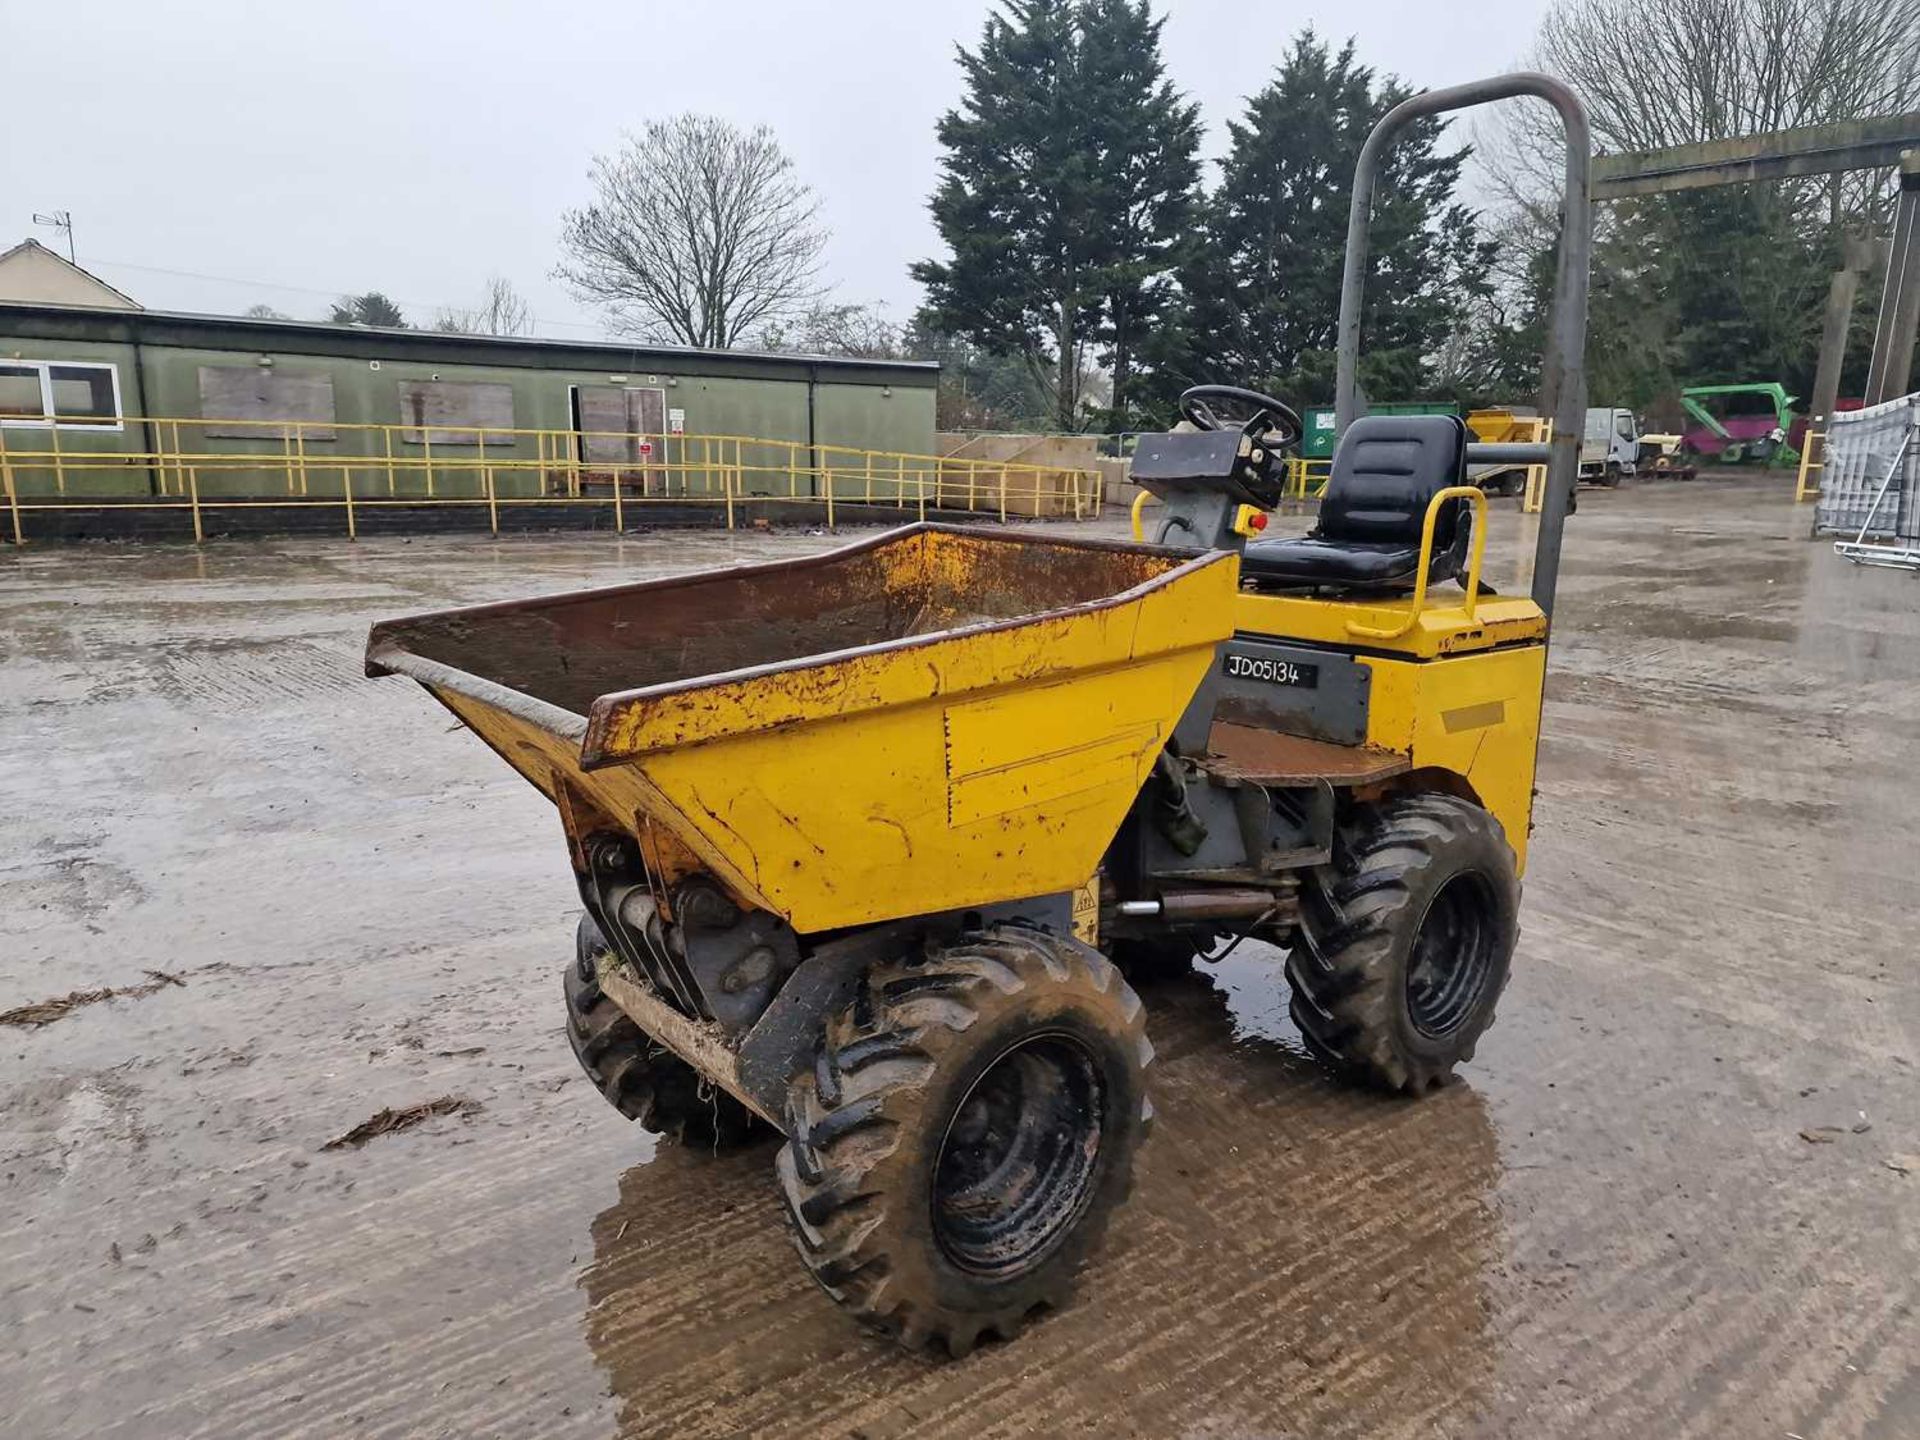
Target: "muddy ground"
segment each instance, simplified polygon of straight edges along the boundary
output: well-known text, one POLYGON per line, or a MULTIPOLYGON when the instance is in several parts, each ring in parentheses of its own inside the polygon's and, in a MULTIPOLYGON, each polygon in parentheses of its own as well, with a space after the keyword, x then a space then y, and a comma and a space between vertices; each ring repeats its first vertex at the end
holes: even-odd
MULTIPOLYGON (((359 644, 373 618, 827 545, 825 537, 696 535, 37 548, 0 557, 0 1010, 112 988, 37 1027, 0 1026, 0 1430, 13 1437, 434 1435, 1802 1436, 1890 1440, 1920 1433, 1920 1190, 1920 1144, 1920 892, 1920 577, 1846 567, 1768 481, 1663 485, 1588 496, 1570 530, 1522 941, 1501 1017, 1460 1085, 1416 1104, 1348 1092, 1305 1060, 1289 1022, 1275 953, 1244 951, 1221 972, 1150 991, 1160 1115, 1138 1190, 1072 1309, 959 1365, 906 1357, 858 1334, 803 1276, 782 1232, 766 1148, 720 1159, 650 1142, 587 1088, 560 1034, 560 977, 575 906, 552 811, 410 682, 361 678, 359 644), (325 1149, 381 1109, 458 1102, 416 1126, 325 1149)), ((1508 501, 1498 506, 1492 577, 1515 581, 1532 532, 1508 501)))

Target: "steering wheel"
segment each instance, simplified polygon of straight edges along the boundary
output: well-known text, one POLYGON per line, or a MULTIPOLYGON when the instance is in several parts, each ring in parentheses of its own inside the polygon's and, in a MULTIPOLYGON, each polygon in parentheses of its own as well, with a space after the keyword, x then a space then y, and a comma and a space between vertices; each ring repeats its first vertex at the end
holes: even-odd
POLYGON ((1304 425, 1298 413, 1284 402, 1263 393, 1240 387, 1224 385, 1202 385, 1188 388, 1178 399, 1181 416, 1199 429, 1210 431, 1228 428, 1244 428, 1256 420, 1266 420, 1269 432, 1278 431, 1280 439, 1268 442, 1275 448, 1291 445, 1304 434, 1304 425), (1216 404, 1246 413, 1246 420, 1227 423, 1214 408, 1216 404))

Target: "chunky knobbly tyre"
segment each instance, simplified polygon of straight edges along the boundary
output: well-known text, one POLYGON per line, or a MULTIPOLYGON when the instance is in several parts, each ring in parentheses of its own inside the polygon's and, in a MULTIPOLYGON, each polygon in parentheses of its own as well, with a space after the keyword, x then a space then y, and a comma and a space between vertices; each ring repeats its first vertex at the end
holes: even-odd
POLYGON ((650 1039, 625 1013, 602 993, 598 981, 598 965, 611 953, 590 916, 582 915, 577 934, 575 960, 567 966, 564 979, 570 1045, 588 1077, 615 1108, 650 1131, 705 1150, 739 1145, 756 1131, 757 1122, 750 1111, 719 1088, 705 1083, 693 1068, 650 1039))
POLYGON ((1417 1093, 1448 1079, 1456 1064, 1471 1059, 1477 1039, 1491 1023, 1517 936, 1519 889, 1513 854, 1498 823, 1484 808, 1450 795, 1431 793, 1397 797, 1359 809, 1341 834, 1333 865, 1316 872, 1304 888, 1299 938, 1288 959, 1293 1018, 1313 1051, 1390 1090, 1417 1093))
POLYGON ((912 1348, 939 1346, 965 1356, 983 1335, 1010 1338, 1034 1310, 1062 1302, 1075 1271, 1130 1188, 1134 1154, 1151 1114, 1143 1083, 1151 1056, 1142 1004, 1110 961, 1080 942, 1009 924, 910 960, 875 966, 852 1004, 830 1021, 814 1069, 792 1085, 778 1177, 800 1255, 822 1288, 864 1322, 912 1348))

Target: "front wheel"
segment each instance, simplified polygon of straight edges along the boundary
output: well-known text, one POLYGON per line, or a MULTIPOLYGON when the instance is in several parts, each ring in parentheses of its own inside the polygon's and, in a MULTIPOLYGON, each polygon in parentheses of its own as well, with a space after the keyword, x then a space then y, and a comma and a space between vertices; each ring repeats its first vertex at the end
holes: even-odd
POLYGON ((612 952, 590 916, 582 915, 576 931, 576 955, 563 972, 568 1038, 583 1072, 611 1105, 648 1131, 700 1149, 717 1150, 739 1146, 766 1128, 742 1103, 702 1078, 692 1067, 655 1042, 600 989, 600 966, 612 963, 612 952))
POLYGON ((777 1173, 799 1254, 821 1287, 860 1320, 912 1349, 942 1346, 955 1357, 966 1355, 982 1335, 1011 1338, 1033 1311, 1062 1303, 1078 1267, 1129 1190, 1134 1155, 1150 1115, 1143 1082, 1151 1056, 1141 1003, 1111 962, 1081 942, 1004 924, 918 959, 876 966, 853 1003, 830 1022, 813 1070, 793 1083, 777 1173))
POLYGON ((1294 1019, 1312 1050, 1383 1089, 1416 1094, 1449 1078, 1456 1065, 1472 1058, 1476 1041, 1491 1023, 1517 936, 1519 889, 1513 854, 1497 821, 1482 807, 1451 795, 1431 793, 1398 797, 1360 808, 1342 834, 1333 865, 1316 872, 1304 890, 1298 941, 1287 961, 1294 1019))

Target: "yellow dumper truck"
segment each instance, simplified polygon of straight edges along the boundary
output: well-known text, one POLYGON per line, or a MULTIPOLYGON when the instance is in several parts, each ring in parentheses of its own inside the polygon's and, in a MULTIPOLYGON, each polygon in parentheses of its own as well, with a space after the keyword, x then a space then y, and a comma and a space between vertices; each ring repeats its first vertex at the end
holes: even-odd
MULTIPOLYGON (((1247 937, 1282 948, 1300 1035, 1331 1066, 1388 1091, 1415 1094, 1446 1080, 1490 1024, 1515 941, 1558 544, 1580 428, 1572 409, 1552 453, 1475 454, 1458 418, 1355 415, 1356 328, 1342 327, 1340 445, 1313 533, 1258 540, 1300 419, 1282 400, 1219 386, 1187 392, 1182 426, 1140 441, 1132 473, 1164 502, 1152 544, 925 524, 885 533, 825 554, 380 623, 369 637, 368 671, 411 676, 552 801, 585 910, 563 978, 568 1034, 587 1075, 624 1115, 701 1146, 778 1131, 776 1177, 800 1257, 829 1296, 901 1343, 961 1354, 1065 1299, 1072 1275, 1125 1195, 1150 1114, 1148 1016, 1128 976, 1217 956, 1247 937), (1505 460, 1551 466, 1531 597, 1495 597, 1480 582, 1485 503, 1466 467, 1505 460)), ((1361 158, 1342 317, 1359 315, 1373 172, 1384 140, 1413 118, 1512 94, 1548 98, 1569 123, 1569 197, 1551 373, 1577 408, 1587 260, 1586 138, 1577 100, 1548 77, 1520 75, 1409 99, 1385 119, 1361 158)))

